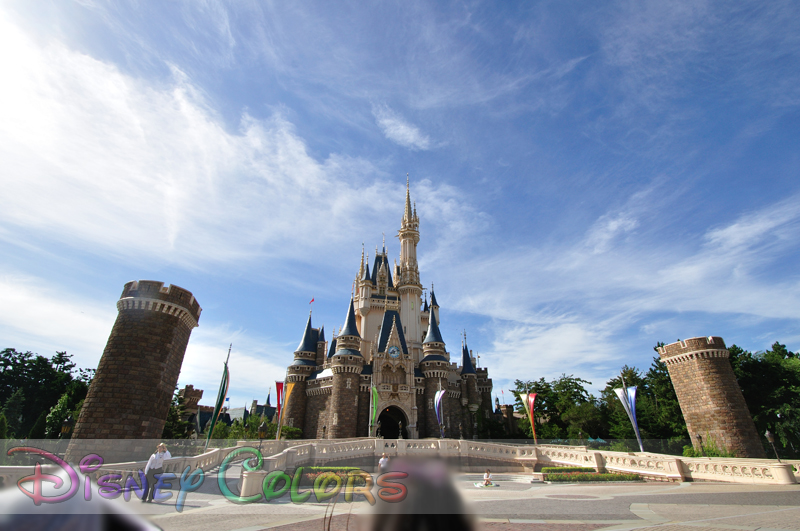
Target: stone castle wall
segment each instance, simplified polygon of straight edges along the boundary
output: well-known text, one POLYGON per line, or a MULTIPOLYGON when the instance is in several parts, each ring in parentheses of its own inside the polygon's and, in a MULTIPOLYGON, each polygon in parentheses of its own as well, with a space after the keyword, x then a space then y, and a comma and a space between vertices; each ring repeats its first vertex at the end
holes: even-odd
POLYGON ((323 438, 323 425, 327 430, 328 420, 327 412, 331 396, 330 391, 326 389, 320 392, 307 397, 307 408, 305 416, 306 421, 304 427, 304 432, 303 437, 307 439, 319 439, 323 438))
POLYGON ((418 438, 424 438, 434 436, 429 434, 427 430, 426 418, 428 413, 427 408, 427 403, 425 399, 425 393, 417 392, 416 396, 417 418, 417 424, 418 438))
POLYGON ((327 438, 352 438, 357 436, 358 412, 358 402, 359 384, 362 359, 355 360, 360 366, 351 365, 355 362, 343 359, 347 356, 334 356, 332 364, 333 375, 332 382, 331 408, 328 416, 329 420, 327 431, 327 438))
POLYGON ((762 458, 766 456, 754 423, 734 374, 728 358, 729 354, 721 337, 697 337, 667 345, 658 349, 662 361, 666 364, 678 398, 694 447, 700 450, 700 441, 697 436, 702 437, 703 444, 714 442, 719 447, 735 453, 739 457, 762 458))
POLYGON ((307 400, 305 375, 301 374, 290 374, 286 385, 293 386, 285 402, 285 411, 283 414, 283 423, 287 426, 305 429, 307 400))

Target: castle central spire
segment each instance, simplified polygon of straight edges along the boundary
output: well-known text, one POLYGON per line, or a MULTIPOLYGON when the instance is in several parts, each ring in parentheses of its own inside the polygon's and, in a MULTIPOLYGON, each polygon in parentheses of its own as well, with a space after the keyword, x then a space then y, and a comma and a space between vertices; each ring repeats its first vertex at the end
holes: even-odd
POLYGON ((407 181, 406 200, 404 216, 403 221, 408 222, 412 221, 414 216, 412 209, 410 195, 409 175, 407 172, 407 181))

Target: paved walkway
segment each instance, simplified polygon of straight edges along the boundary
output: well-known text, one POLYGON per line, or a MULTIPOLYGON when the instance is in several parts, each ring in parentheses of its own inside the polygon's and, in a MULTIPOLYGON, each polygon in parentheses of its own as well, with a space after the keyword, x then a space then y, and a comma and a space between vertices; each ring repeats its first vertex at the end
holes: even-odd
MULTIPOLYGON (((452 479, 477 529, 489 531, 624 531, 638 529, 650 529, 662 531, 737 530, 743 531, 800 530, 800 485, 784 486, 755 486, 713 483, 640 483, 585 485, 530 484, 517 476, 494 475, 500 486, 496 488, 479 489, 474 487, 475 475, 459 474, 452 479)), ((332 505, 318 503, 292 504, 288 496, 269 502, 238 505, 228 501, 219 494, 216 478, 208 477, 201 490, 189 494, 183 513, 176 513, 173 498, 160 504, 129 504, 154 524, 167 531, 209 528, 224 531, 256 531, 264 529, 293 530, 318 530, 330 523, 330 530, 370 530, 374 508, 364 501, 344 503, 342 496, 333 509, 334 516, 328 520, 332 505)), ((229 483, 233 488, 238 471, 231 470, 229 483)))

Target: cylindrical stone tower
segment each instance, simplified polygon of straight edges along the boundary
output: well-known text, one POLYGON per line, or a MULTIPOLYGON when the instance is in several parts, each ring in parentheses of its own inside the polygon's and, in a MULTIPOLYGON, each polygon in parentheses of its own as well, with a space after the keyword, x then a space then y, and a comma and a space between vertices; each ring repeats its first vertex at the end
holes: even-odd
MULTIPOLYGON (((429 437, 435 437, 440 436, 440 430, 435 413, 435 396, 438 390, 448 390, 449 357, 445 349, 445 345, 438 327, 438 323, 435 314, 431 312, 427 334, 423 343, 423 352, 424 356, 420 362, 420 369, 425 379, 425 385, 424 400, 426 405, 425 416, 425 430, 429 437)), ((446 409, 452 409, 452 405, 446 405, 447 397, 444 397, 442 402, 446 409)), ((446 433, 446 437, 452 437, 452 434, 446 433)), ((449 411, 444 411, 446 416, 449 411)))
POLYGON ((327 437, 331 439, 342 438, 353 438, 357 436, 358 418, 358 399, 360 376, 363 369, 364 359, 360 351, 361 338, 357 327, 353 300, 351 299, 348 313, 345 324, 337 339, 337 349, 330 361, 330 367, 332 371, 332 392, 330 402, 331 406, 328 418, 329 422, 327 437))
POLYGON ((303 337, 294 355, 294 362, 288 367, 286 384, 292 386, 291 391, 286 400, 283 416, 283 422, 285 426, 296 427, 304 429, 307 404, 306 379, 315 369, 317 365, 316 360, 318 344, 311 322, 310 312, 303 337))
POLYGON ((727 450, 741 457, 762 458, 766 457, 750 413, 728 359, 729 353, 722 337, 696 337, 657 348, 662 361, 666 364, 677 395, 694 448, 699 450, 702 437, 702 445, 715 443, 718 448, 727 450))
MULTIPOLYGON (((118 314, 75 427, 68 453, 68 458, 80 458, 85 445, 80 444, 81 439, 160 439, 166 420, 192 329, 198 325, 201 309, 191 292, 176 286, 165 286, 162 282, 142 280, 127 283, 117 304, 118 314)), ((110 447, 119 450, 120 456, 102 455, 107 463, 118 459, 130 460, 138 455, 121 455, 127 452, 151 452, 155 448, 139 449, 134 446, 123 448, 121 444, 110 447)))

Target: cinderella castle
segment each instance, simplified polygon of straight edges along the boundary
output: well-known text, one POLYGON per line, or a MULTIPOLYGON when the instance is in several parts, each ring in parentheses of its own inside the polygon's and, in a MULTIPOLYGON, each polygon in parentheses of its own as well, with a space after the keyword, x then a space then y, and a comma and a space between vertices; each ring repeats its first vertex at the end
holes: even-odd
POLYGON ((327 439, 378 436, 386 438, 411 438, 440 437, 440 429, 434 407, 435 394, 440 390, 447 391, 442 403, 444 436, 452 438, 475 438, 484 419, 492 417, 492 382, 486 368, 478 368, 464 337, 458 362, 453 362, 439 331, 440 313, 435 294, 431 288, 429 305, 421 284, 416 252, 420 237, 418 216, 412 204, 407 181, 405 208, 398 234, 400 245, 399 260, 390 265, 385 246, 375 256, 371 267, 362 250, 361 262, 344 324, 339 333, 326 341, 324 327, 313 328, 310 315, 302 338, 287 372, 288 391, 283 416, 284 425, 301 428, 306 439, 327 439), (371 387, 377 388, 379 414, 376 424, 370 428, 371 387))

